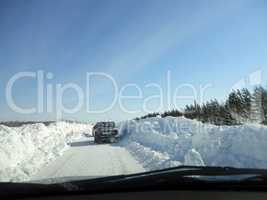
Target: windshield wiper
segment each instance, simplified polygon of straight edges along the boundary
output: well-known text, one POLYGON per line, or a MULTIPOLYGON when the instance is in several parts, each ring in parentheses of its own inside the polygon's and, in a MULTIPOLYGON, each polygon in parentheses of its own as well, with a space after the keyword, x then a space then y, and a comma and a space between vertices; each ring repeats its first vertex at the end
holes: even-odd
POLYGON ((209 167, 187 166, 181 166, 172 168, 154 171, 135 174, 114 176, 92 179, 73 181, 57 184, 43 185, 45 184, 9 183, 0 183, 0 196, 4 196, 6 194, 12 194, 16 196, 25 195, 29 196, 32 195, 68 194, 73 194, 113 192, 139 191, 160 190, 238 190, 261 191, 267 191, 267 170, 263 169, 243 169, 228 167, 209 167))

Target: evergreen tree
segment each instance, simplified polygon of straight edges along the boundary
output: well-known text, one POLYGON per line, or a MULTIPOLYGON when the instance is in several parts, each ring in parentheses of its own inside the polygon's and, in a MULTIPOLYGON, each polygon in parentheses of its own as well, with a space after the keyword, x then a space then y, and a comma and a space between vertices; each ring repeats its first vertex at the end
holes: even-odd
POLYGON ((252 95, 251 110, 251 120, 256 123, 261 123, 265 121, 264 104, 264 96, 265 90, 261 87, 256 87, 254 90, 253 97, 252 95))
POLYGON ((251 105, 252 97, 248 89, 244 88, 245 89, 242 89, 241 97, 242 101, 243 117, 246 121, 250 121, 251 109, 251 105))

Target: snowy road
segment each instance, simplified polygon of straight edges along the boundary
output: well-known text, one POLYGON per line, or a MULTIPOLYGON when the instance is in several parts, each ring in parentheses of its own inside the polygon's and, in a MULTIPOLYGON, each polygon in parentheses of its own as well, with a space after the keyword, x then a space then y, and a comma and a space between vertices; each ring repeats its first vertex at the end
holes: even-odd
POLYGON ((142 165, 137 162, 126 149, 115 145, 104 144, 100 145, 95 145, 93 141, 87 140, 82 140, 70 143, 71 147, 60 157, 56 160, 45 167, 37 174, 31 180, 38 180, 50 178, 66 177, 89 176, 95 177, 102 176, 106 176, 124 174, 135 173, 144 171, 142 165))

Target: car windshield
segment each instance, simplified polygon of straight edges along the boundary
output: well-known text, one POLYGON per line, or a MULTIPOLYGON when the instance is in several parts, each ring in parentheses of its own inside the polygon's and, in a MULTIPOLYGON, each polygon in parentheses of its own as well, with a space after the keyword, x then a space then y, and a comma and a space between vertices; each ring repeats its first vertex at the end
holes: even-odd
POLYGON ((41 0, 37 1, 1 0, 0 5, 0 175, 0 182, 39 182, 43 180, 75 180, 133 174, 184 166, 229 167, 255 169, 267 169, 267 4, 265 0, 218 0, 214 1, 176 0, 41 0))

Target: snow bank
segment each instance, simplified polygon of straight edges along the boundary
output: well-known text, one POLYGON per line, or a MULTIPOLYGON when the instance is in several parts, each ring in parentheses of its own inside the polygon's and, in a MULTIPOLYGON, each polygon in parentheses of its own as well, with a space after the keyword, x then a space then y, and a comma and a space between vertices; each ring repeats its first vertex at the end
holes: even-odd
POLYGON ((222 166, 267 168, 267 126, 249 124, 240 126, 216 126, 208 124, 204 124, 200 122, 182 117, 177 118, 173 117, 160 118, 156 117, 137 121, 128 121, 121 124, 120 129, 120 133, 124 138, 120 144, 128 149, 136 159, 143 163, 144 167, 149 170, 160 169, 173 166, 182 165, 197 165, 222 166))
POLYGON ((76 137, 79 137, 83 133, 91 132, 91 125, 86 124, 82 124, 62 122, 57 122, 46 126, 42 123, 20 126, 22 127, 11 128, 6 126, 0 125, 0 181, 26 181, 42 167, 56 158, 61 155, 63 151, 67 148, 67 143, 76 137))

